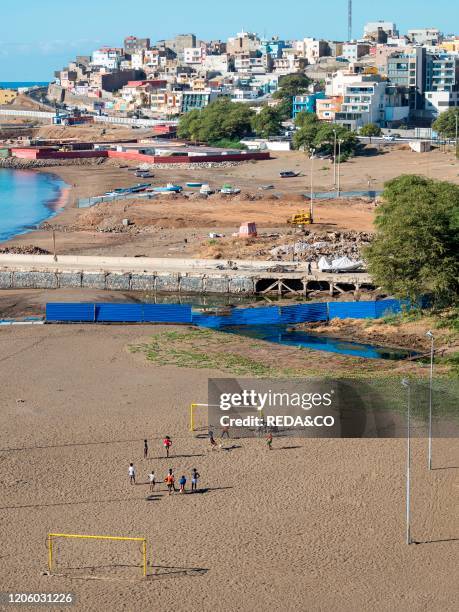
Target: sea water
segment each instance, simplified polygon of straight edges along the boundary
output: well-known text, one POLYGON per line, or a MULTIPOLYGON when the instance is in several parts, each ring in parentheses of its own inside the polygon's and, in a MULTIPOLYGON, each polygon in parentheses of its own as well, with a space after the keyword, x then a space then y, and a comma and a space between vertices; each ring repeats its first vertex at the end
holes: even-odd
POLYGON ((16 170, 0 168, 0 241, 8 240, 16 235, 36 229, 38 225, 58 212, 64 203, 61 196, 66 185, 60 178, 55 175, 48 173, 35 172, 30 170, 16 170))

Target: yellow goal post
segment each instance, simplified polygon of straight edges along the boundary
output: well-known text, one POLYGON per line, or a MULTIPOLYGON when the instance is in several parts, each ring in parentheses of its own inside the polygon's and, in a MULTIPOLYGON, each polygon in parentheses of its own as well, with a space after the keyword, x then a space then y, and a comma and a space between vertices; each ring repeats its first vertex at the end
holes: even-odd
POLYGON ((129 537, 117 536, 95 535, 68 534, 58 533, 48 533, 47 543, 48 547, 48 568, 50 573, 52 572, 53 564, 53 540, 56 538, 79 539, 96 539, 101 540, 124 541, 142 542, 142 566, 143 576, 147 577, 147 539, 140 537, 129 537))

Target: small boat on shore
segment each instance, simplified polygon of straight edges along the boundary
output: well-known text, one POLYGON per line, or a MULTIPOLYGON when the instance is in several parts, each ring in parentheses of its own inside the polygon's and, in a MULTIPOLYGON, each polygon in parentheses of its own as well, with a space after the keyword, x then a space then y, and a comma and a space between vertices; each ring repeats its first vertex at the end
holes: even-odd
POLYGON ((201 182, 187 182, 186 185, 187 187, 194 188, 198 188, 202 187, 203 183, 201 182))
POLYGON ((238 188, 236 188, 229 184, 224 184, 221 189, 220 192, 225 195, 232 195, 239 194, 241 190, 238 188))
POLYGON ((182 191, 183 187, 179 185, 175 185, 167 182, 166 186, 162 187, 161 186, 155 187, 152 190, 156 192, 173 192, 178 193, 182 191))

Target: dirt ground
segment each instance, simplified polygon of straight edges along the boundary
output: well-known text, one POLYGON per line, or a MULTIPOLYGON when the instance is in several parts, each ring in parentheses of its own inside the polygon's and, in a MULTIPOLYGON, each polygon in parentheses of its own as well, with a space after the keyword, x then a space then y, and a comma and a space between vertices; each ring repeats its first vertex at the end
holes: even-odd
MULTIPOLYGON (((210 452, 206 441, 187 432, 188 403, 206 400, 208 376, 221 374, 216 371, 157 366, 126 350, 128 345, 140 343, 165 328, 51 326, 1 329, 0 468, 1 590, 75 592, 77 599, 76 610, 226 610, 262 610, 419 611, 446 612, 456 610, 459 591, 454 569, 458 564, 458 516, 457 445, 450 440, 434 440, 434 471, 426 471, 426 443, 418 438, 413 442, 412 537, 418 544, 406 545, 404 496, 405 444, 403 440, 275 440, 272 453, 261 439, 231 440, 232 450, 210 452), (139 547, 57 541, 55 576, 46 576, 46 534, 54 532, 148 537, 149 578, 141 579, 139 547), (161 481, 170 466, 178 476, 196 467, 201 475, 201 494, 167 496, 164 484, 150 495, 146 474, 153 468, 161 481), (164 459, 160 440, 166 433, 173 438, 172 458, 164 459), (127 467, 132 460, 136 464, 138 485, 128 484, 127 467), (142 459, 143 439, 149 439, 149 458, 142 459)), ((327 355, 331 364, 339 356, 327 355)))
MULTIPOLYGON (((139 181, 132 174, 133 164, 123 167, 110 161, 99 165, 79 166, 59 166, 39 170, 57 173, 72 187, 67 208, 51 221, 51 225, 57 228, 57 253, 69 253, 162 256, 203 256, 203 248, 208 240, 209 231, 230 235, 237 230, 241 222, 256 221, 261 234, 275 232, 288 236, 292 231, 286 222, 291 215, 309 206, 301 194, 308 193, 310 181, 310 163, 301 152, 278 153, 273 159, 224 168, 211 168, 190 170, 179 168, 154 170, 153 184, 162 185, 169 181, 182 184, 190 180, 206 181, 216 188, 228 181, 242 190, 242 194, 234 198, 215 196, 205 200, 168 196, 148 201, 141 200, 102 204, 88 210, 78 210, 75 205, 78 199, 101 194, 117 187, 126 187, 139 181), (303 170, 304 176, 291 179, 279 179, 279 171, 284 169, 303 170), (128 231, 110 230, 114 225, 120 225, 122 218, 128 218, 134 223, 128 231), (274 190, 260 191, 259 186, 273 184, 274 190)), ((403 173, 418 173, 435 178, 458 182, 458 164, 450 154, 437 151, 421 155, 404 150, 395 149, 380 155, 359 156, 341 166, 343 190, 367 189, 370 178, 372 189, 381 189, 384 181, 403 173)), ((368 231, 372 230, 375 207, 371 202, 342 200, 316 202, 314 212, 315 221, 314 230, 333 229, 368 231)), ((14 238, 7 245, 34 245, 50 250, 52 242, 50 226, 44 230, 40 230, 14 238)), ((314 189, 318 191, 330 190, 333 182, 332 165, 327 161, 319 163, 316 159, 314 174, 314 189)))

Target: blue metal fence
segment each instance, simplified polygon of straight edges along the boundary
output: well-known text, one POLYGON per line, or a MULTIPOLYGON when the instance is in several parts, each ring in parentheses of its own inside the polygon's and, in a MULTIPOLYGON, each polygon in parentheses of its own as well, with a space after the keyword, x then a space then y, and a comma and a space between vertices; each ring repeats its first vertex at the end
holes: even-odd
POLYGON ((148 322, 163 323, 187 323, 202 327, 217 328, 228 326, 282 324, 292 324, 304 322, 325 321, 335 318, 343 319, 348 318, 379 318, 388 314, 400 313, 406 303, 396 300, 383 300, 379 301, 351 302, 307 303, 288 306, 275 306, 240 308, 234 308, 228 314, 220 315, 193 313, 190 305, 166 304, 86 303, 47 303, 46 308, 46 322, 95 322, 144 323, 148 322))
POLYGON ((96 303, 46 303, 46 322, 133 322, 180 323, 192 323, 191 305, 161 304, 144 304, 96 303))

